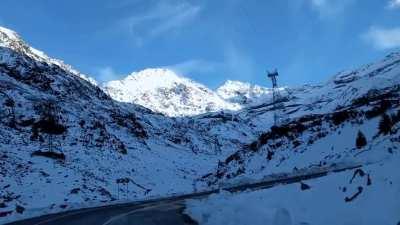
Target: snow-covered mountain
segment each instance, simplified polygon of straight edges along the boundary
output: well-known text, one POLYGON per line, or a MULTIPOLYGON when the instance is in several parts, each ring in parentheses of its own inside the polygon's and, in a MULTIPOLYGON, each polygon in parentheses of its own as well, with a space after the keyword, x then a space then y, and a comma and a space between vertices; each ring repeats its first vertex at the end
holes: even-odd
MULTIPOLYGON (((212 90, 201 84, 182 76, 178 75, 172 70, 160 68, 148 69, 139 72, 135 72, 123 79, 108 82, 103 85, 103 89, 114 99, 121 102, 132 103, 137 104, 168 116, 190 116, 197 115, 209 112, 226 111, 233 111, 248 107, 252 105, 258 105, 263 103, 272 101, 272 89, 243 82, 229 80, 215 90, 212 90)), ((288 88, 281 88, 281 92, 286 93, 288 88)))
MULTIPOLYGON (((56 59, 51 58, 41 51, 34 48, 26 44, 20 37, 17 33, 9 29, 0 26, 0 41, 1 39, 0 46, 1 48, 8 48, 14 50, 16 53, 25 55, 34 60, 40 62, 54 65, 68 71, 72 74, 79 76, 79 77, 92 83, 92 84, 96 84, 96 81, 92 78, 85 75, 74 69, 69 65, 65 64, 63 61, 56 59)), ((0 55, 0 59, 3 62, 9 62, 9 57, 13 57, 12 52, 8 52, 3 50, 2 55, 0 55)))
POLYGON ((271 122, 272 104, 265 104, 247 108, 238 113, 238 117, 248 119, 248 123, 252 124, 254 129, 262 131, 257 139, 237 151, 227 158, 214 175, 212 183, 218 180, 233 180, 248 176, 259 179, 273 172, 288 171, 318 165, 328 165, 343 161, 360 162, 377 162, 391 157, 393 149, 399 149, 400 135, 400 53, 392 53, 379 62, 366 65, 358 69, 338 73, 325 84, 318 86, 305 86, 301 88, 292 89, 285 102, 284 114, 290 118, 288 122, 276 127, 271 122), (368 145, 360 150, 355 145, 359 130, 365 134, 368 145), (390 132, 382 136, 381 126, 390 125, 390 132), (391 119, 383 120, 386 115, 391 119), (269 129, 264 127, 269 123, 269 129))
POLYGON ((252 85, 249 83, 227 80, 222 86, 218 87, 216 91, 218 95, 227 101, 240 104, 244 106, 253 105, 267 102, 271 101, 272 97, 272 91, 270 88, 262 87, 258 85, 252 85))
POLYGON ((53 59, 27 45, 16 33, 1 27, 0 37, 0 188, 0 222, 38 214, 115 201, 118 197, 135 200, 147 197, 195 191, 247 179, 259 180, 272 173, 291 172, 309 168, 317 168, 342 163, 385 163, 387 159, 399 157, 399 136, 400 62, 400 53, 395 53, 378 62, 353 70, 339 73, 323 85, 283 89, 284 105, 282 112, 289 119, 281 126, 273 127, 273 105, 270 100, 271 95, 268 89, 230 81, 215 92, 165 69, 151 69, 132 74, 123 80, 111 82, 100 88, 90 79, 58 60, 53 59), (364 134, 367 143, 359 148, 355 146, 358 130, 364 134), (129 180, 129 188, 116 182, 129 180), (380 127, 382 117, 390 127, 380 127), (252 101, 241 101, 244 96, 252 101))
POLYGON ((32 209, 45 208, 57 211, 92 202, 100 203, 112 201, 121 196, 132 199, 148 196, 163 195, 192 190, 194 180, 207 171, 213 168, 220 154, 227 155, 227 150, 237 148, 241 141, 208 133, 209 127, 208 123, 194 125, 185 119, 181 121, 160 115, 138 105, 115 102, 97 86, 90 82, 69 66, 59 61, 50 58, 28 46, 18 35, 8 29, 0 29, 0 187, 0 220, 29 215, 24 209, 32 209), (116 180, 130 178, 130 188, 119 191, 116 180))
POLYGON ((156 112, 162 113, 169 116, 185 116, 196 115, 208 112, 214 112, 224 110, 236 110, 240 108, 240 105, 226 101, 219 96, 213 91, 204 86, 189 79, 178 75, 170 69, 147 69, 142 71, 133 73, 122 80, 111 81, 104 84, 104 90, 114 99, 118 101, 123 102, 138 104, 148 108, 156 112))

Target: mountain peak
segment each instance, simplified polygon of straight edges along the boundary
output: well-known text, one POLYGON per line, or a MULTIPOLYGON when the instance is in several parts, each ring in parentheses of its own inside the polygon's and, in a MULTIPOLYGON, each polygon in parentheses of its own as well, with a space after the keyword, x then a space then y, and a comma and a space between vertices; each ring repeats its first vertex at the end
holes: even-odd
POLYGON ((52 59, 42 52, 30 46, 14 31, 7 28, 3 27, 0 26, 0 47, 2 47, 10 49, 13 51, 26 55, 38 61, 50 61, 54 64, 61 64, 62 62, 58 60, 52 59))
POLYGON ((0 40, 2 40, 6 38, 8 39, 15 40, 21 40, 20 36, 14 31, 7 28, 3 27, 0 26, 0 40))
POLYGON ((165 68, 147 68, 138 72, 134 72, 127 76, 126 78, 130 79, 133 77, 138 76, 142 76, 167 77, 167 76, 170 77, 178 78, 180 76, 173 71, 169 69, 165 68))
POLYGON ((16 32, 7 28, 3 27, 0 26, 0 47, 3 47, 11 49, 18 52, 24 53, 28 55, 32 55, 32 53, 31 49, 22 39, 16 32))
POLYGON ((122 80, 111 81, 107 83, 117 83, 119 82, 127 84, 131 86, 135 86, 135 88, 146 89, 152 89, 160 87, 168 86, 178 82, 192 82, 187 79, 182 77, 171 70, 163 68, 149 68, 138 72, 134 72, 129 75, 122 80))
POLYGON ((62 68, 67 71, 82 78, 91 83, 96 85, 96 81, 92 78, 80 73, 69 65, 60 60, 52 58, 48 56, 43 52, 34 48, 29 45, 19 36, 17 32, 4 27, 0 27, 0 54, 4 55, 2 58, 0 56, 0 62, 8 64, 15 60, 20 56, 26 56, 34 60, 32 62, 45 62, 48 64, 55 65, 62 68))
POLYGON ((232 80, 229 80, 225 81, 218 89, 236 88, 250 88, 251 86, 251 84, 246 82, 232 80))
POLYGON ((152 68, 132 73, 122 80, 117 80, 108 82, 103 85, 104 90, 113 98, 118 101, 138 104, 160 113, 170 116, 181 116, 194 115, 213 111, 238 109, 239 105, 225 101, 213 91, 201 84, 177 74, 171 70, 163 68, 152 68))

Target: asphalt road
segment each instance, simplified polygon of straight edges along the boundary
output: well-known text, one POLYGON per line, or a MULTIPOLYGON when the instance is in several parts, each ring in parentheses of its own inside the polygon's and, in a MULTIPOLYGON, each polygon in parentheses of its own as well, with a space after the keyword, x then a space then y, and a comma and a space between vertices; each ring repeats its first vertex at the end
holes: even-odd
MULTIPOLYGON (((188 216, 183 213, 185 206, 185 200, 189 199, 202 198, 206 197, 211 194, 219 192, 219 190, 214 190, 210 191, 202 192, 197 193, 137 202, 84 209, 43 216, 19 221, 7 224, 8 225, 157 225, 191 225, 198 224, 188 216)), ((254 190, 271 188, 277 185, 296 183, 302 181, 325 176, 331 172, 338 172, 355 169, 361 167, 359 164, 354 166, 329 168, 316 172, 279 178, 272 180, 223 188, 225 191, 236 192, 249 189, 254 190)))

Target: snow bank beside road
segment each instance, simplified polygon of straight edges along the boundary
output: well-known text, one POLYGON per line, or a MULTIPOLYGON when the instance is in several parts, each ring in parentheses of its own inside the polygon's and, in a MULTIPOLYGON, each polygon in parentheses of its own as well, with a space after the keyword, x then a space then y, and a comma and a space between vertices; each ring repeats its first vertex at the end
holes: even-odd
POLYGON ((265 190, 232 194, 226 192, 215 194, 204 200, 191 200, 187 202, 188 207, 186 211, 191 217, 203 225, 215 225, 219 224, 230 225, 263 225, 267 224, 282 225, 318 225, 322 224, 327 225, 374 225, 378 224, 385 225, 397 225, 400 221, 400 173, 393 172, 399 170, 400 157, 397 155, 385 163, 366 166, 359 170, 355 170, 331 174, 325 177, 305 182, 307 185, 295 184, 287 185, 265 190))

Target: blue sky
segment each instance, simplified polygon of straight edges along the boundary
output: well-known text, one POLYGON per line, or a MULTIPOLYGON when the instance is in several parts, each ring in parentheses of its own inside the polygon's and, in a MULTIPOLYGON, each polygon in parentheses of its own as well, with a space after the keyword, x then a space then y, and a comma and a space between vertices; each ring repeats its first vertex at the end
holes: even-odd
POLYGON ((389 52, 399 50, 400 44, 400 0, 222 0, 161 0, 157 1, 151 0, 67 0, 63 1, 41 0, 1 0, 0 24, 16 31, 30 44, 51 56, 62 60, 84 73, 103 81, 121 78, 134 71, 155 67, 169 67, 195 80, 214 88, 221 84, 226 80, 239 80, 269 86, 265 73, 267 69, 277 68, 280 72, 279 84, 284 85, 295 86, 307 83, 316 83, 326 81, 332 75, 344 69, 350 69, 380 59, 389 52))

